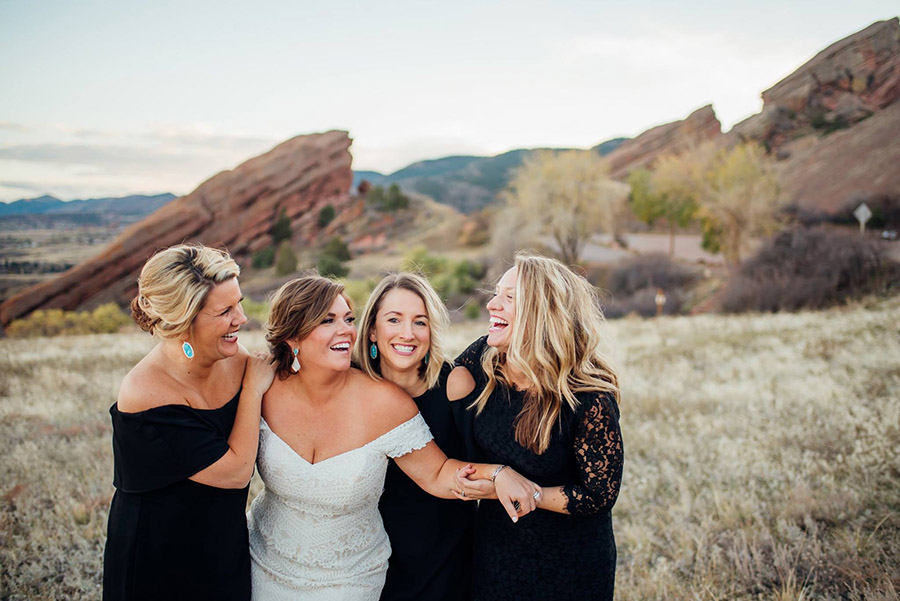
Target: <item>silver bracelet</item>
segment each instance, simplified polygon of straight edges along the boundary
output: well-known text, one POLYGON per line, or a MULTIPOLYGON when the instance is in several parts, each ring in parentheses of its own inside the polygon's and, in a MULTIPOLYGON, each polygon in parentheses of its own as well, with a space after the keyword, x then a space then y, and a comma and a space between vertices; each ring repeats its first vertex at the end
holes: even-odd
POLYGON ((491 478, 491 482, 493 483, 500 472, 504 469, 508 467, 507 465, 499 465, 493 472, 491 478))

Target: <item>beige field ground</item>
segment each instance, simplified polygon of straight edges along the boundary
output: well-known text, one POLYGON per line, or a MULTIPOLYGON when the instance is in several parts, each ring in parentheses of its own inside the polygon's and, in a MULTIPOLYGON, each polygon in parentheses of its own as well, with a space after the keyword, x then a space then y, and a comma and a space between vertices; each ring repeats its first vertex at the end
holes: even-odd
MULTIPOLYGON (((817 313, 728 317, 665 318, 657 321, 623 320, 609 325, 623 384, 622 425, 626 448, 626 467, 622 491, 614 515, 619 554, 617 598, 623 600, 674 599, 897 599, 900 588, 900 299, 817 313)), ((122 334, 50 339, 0 340, 0 599, 99 599, 101 564, 112 475, 108 406, 113 402, 120 379, 153 343, 145 334, 122 334)), ((482 330, 479 323, 456 328, 450 345, 457 351, 482 330)), ((243 338, 248 347, 261 347, 259 331, 243 338)))

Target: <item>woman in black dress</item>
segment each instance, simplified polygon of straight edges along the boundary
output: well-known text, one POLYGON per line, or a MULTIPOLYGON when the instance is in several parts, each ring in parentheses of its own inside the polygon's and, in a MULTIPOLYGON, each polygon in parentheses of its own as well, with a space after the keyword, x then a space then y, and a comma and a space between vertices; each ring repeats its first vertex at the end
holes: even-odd
MULTIPOLYGON (((449 456, 475 460, 470 418, 466 421, 465 404, 448 401, 447 381, 453 365, 443 359, 443 336, 449 324, 447 310, 427 280, 416 274, 398 273, 386 276, 371 294, 363 312, 355 352, 359 367, 376 379, 383 378, 400 386, 412 397, 431 431, 438 446, 449 456)), ((472 532, 475 504, 451 499, 441 499, 427 494, 391 461, 379 507, 392 550, 381 600, 426 600, 462 601, 469 598, 472 552, 472 532)))
POLYGON ((266 357, 252 356, 237 342, 237 332, 247 320, 240 305, 242 298, 237 279, 239 268, 227 253, 202 246, 181 245, 158 252, 144 265, 139 281, 139 293, 131 305, 135 321, 161 341, 126 376, 110 412, 113 426, 114 478, 115 492, 110 509, 103 578, 103 600, 250 600, 249 556, 245 506, 258 443, 261 398, 275 375, 266 357))
MULTIPOLYGON (((613 598, 616 552, 610 513, 620 490, 624 450, 619 425, 617 374, 600 352, 600 331, 603 320, 596 294, 588 282, 554 259, 519 253, 514 267, 505 273, 487 307, 490 313, 489 335, 473 343, 457 360, 463 367, 455 368, 454 375, 465 369, 474 396, 474 435, 485 461, 508 465, 543 488, 539 509, 512 525, 497 503, 482 502, 477 514, 473 597, 480 601, 550 599, 609 600, 613 598)), ((468 497, 486 495, 483 480, 466 487, 468 497)))

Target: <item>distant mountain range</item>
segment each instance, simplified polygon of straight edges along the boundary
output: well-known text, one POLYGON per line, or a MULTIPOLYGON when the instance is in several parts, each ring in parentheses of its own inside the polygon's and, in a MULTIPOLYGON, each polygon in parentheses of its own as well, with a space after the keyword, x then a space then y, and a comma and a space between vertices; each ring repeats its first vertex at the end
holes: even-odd
POLYGON ((128 218, 142 217, 151 213, 177 196, 169 193, 154 195, 134 195, 122 197, 87 199, 65 201, 49 195, 28 199, 22 199, 9 203, 0 203, 0 217, 15 215, 69 215, 93 213, 101 214, 109 218, 123 217, 128 218))
MULTIPOLYGON (((391 174, 387 175, 372 171, 354 171, 354 187, 364 180, 380 186, 396 183, 405 190, 429 196, 439 202, 450 205, 465 213, 477 211, 495 200, 497 194, 507 186, 515 169, 520 166, 526 157, 539 149, 518 149, 490 157, 468 156, 453 156, 417 162, 391 174)), ((602 156, 610 153, 628 138, 614 138, 591 148, 602 156)))

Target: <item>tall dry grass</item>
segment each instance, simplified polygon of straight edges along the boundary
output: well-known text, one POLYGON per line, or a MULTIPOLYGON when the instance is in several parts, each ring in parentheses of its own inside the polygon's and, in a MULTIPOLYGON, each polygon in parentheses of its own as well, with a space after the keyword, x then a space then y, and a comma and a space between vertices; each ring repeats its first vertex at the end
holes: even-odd
MULTIPOLYGON (((609 325, 623 384, 622 423, 627 459, 622 491, 614 516, 619 552, 617 598, 623 600, 674 599, 898 599, 900 578, 900 299, 824 312, 787 315, 709 316, 617 321, 609 325)), ((120 379, 153 344, 147 335, 124 334, 0 341, 0 599, 97 599, 100 595, 101 561, 112 476, 108 406, 113 402, 120 379)), ((452 350, 461 350, 483 327, 458 325, 451 336, 452 350)), ((252 348, 262 348, 261 334, 249 333, 242 341, 252 348)))

